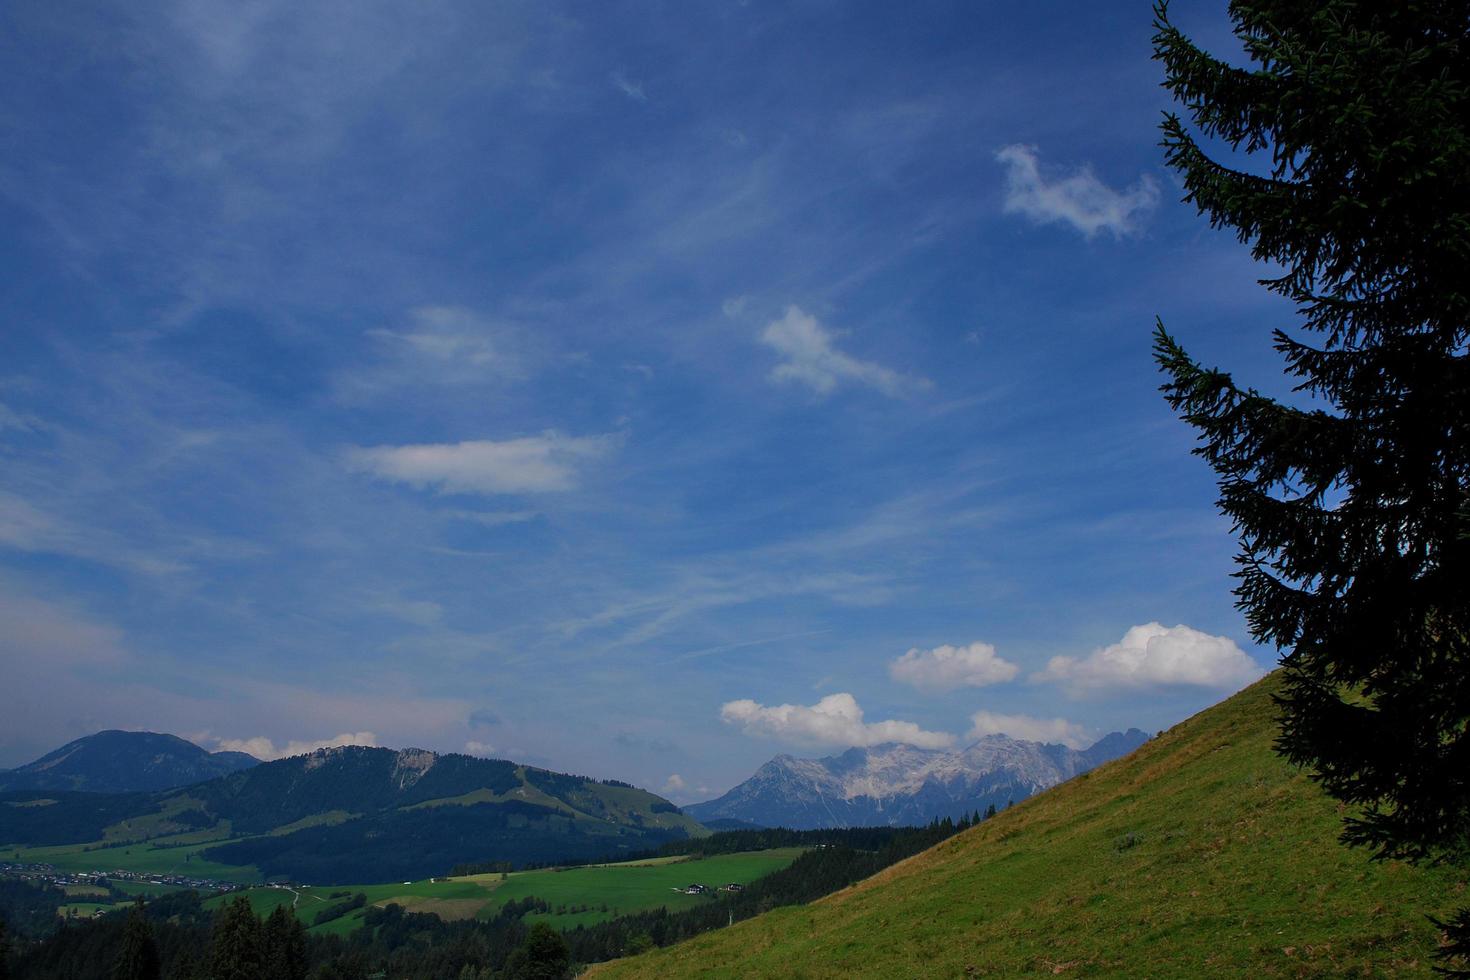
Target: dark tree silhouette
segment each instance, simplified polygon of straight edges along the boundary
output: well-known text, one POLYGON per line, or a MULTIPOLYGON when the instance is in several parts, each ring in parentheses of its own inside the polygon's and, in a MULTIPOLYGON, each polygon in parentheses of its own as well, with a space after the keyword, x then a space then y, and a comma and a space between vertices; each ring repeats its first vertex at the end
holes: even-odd
POLYGON ((139 898, 130 912, 122 937, 122 944, 112 970, 113 980, 159 980, 161 973, 161 963, 159 951, 145 914, 143 900, 139 898))
MULTIPOLYGON (((1272 333, 1296 396, 1274 400, 1194 361, 1160 324, 1155 341, 1168 401, 1200 434, 1196 451, 1219 475, 1220 505, 1240 537, 1236 594, 1255 637, 1284 651, 1279 749, 1290 761, 1308 767, 1329 793, 1352 806, 1342 838, 1384 856, 1424 862, 1462 855, 1470 838, 1470 370, 1466 328, 1470 321, 1470 4, 1465 1, 1233 0, 1229 13, 1252 65, 1243 68, 1203 53, 1170 23, 1164 4, 1157 6, 1155 46, 1169 90, 1186 111, 1193 129, 1171 113, 1162 125, 1166 160, 1183 178, 1186 198, 1217 227, 1230 227, 1274 273, 1261 284, 1295 304, 1301 329, 1272 333)), ((1470 914, 1450 923, 1451 955, 1470 953, 1470 914)))
POLYGON ((562 934, 544 922, 538 922, 531 926, 524 941, 507 959, 505 973, 508 980, 562 980, 570 975, 571 964, 569 947, 562 934))
POLYGON ((208 971, 211 980, 254 980, 264 975, 262 925, 255 915, 247 898, 242 895, 222 907, 216 914, 211 944, 208 971))
POLYGON ((303 926, 289 906, 281 905, 275 908, 263 924, 263 957, 267 975, 277 980, 305 980, 309 969, 306 935, 303 926))

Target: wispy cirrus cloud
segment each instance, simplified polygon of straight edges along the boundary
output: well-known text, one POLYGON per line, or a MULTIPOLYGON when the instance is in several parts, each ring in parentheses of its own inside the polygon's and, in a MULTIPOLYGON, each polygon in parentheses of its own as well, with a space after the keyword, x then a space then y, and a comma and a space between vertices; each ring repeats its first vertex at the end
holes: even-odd
POLYGON ((15 411, 0 401, 0 430, 11 429, 26 432, 36 431, 41 425, 38 419, 21 414, 15 411))
POLYGON ((616 434, 574 437, 549 430, 541 435, 500 441, 478 440, 450 443, 351 448, 345 456, 350 467, 385 480, 451 493, 490 495, 565 492, 575 488, 584 465, 613 453, 623 438, 616 434))
POLYGON ((615 87, 631 100, 639 102, 647 102, 648 98, 644 90, 642 82, 630 79, 622 71, 615 71, 610 75, 610 79, 615 87))
POLYGON ((1038 224, 1064 223, 1090 237, 1105 230, 1118 237, 1137 231, 1139 220, 1156 206, 1159 194, 1156 183, 1146 174, 1126 190, 1116 190, 1107 186, 1086 166, 1066 176, 1051 178, 1044 176, 1036 147, 1013 143, 997 152, 996 159, 1007 166, 1005 212, 1023 214, 1038 224))
POLYGON ((747 698, 729 702, 721 707, 720 716, 725 723, 739 727, 744 734, 807 745, 858 747, 897 742, 924 748, 947 748, 956 741, 952 734, 924 730, 915 723, 898 720, 866 722, 862 709, 851 693, 830 694, 811 706, 786 704, 767 707, 747 698))
POLYGON ((403 323, 367 330, 368 349, 360 362, 338 369, 331 383, 336 398, 351 405, 375 400, 390 391, 405 389, 418 392, 444 386, 462 386, 522 380, 529 374, 526 346, 511 327, 463 307, 427 306, 411 309, 403 323))
POLYGON ((128 544, 111 531, 86 528, 42 510, 20 496, 0 490, 0 546, 28 552, 53 554, 79 558, 151 575, 161 575, 184 571, 188 566, 176 560, 147 553, 128 544))
POLYGON ((824 326, 814 317, 795 305, 790 305, 781 318, 769 322, 759 335, 762 343, 776 351, 783 359, 769 372, 772 382, 803 384, 822 396, 829 394, 841 383, 853 383, 870 387, 892 397, 933 386, 927 379, 905 374, 871 361, 860 360, 836 348, 836 341, 840 334, 824 326))
POLYGON ((0 587, 0 673, 12 678, 25 667, 44 668, 53 672, 60 668, 75 666, 92 669, 104 666, 115 666, 129 662, 133 658, 124 645, 122 633, 110 624, 93 621, 78 609, 29 596, 12 593, 0 587))

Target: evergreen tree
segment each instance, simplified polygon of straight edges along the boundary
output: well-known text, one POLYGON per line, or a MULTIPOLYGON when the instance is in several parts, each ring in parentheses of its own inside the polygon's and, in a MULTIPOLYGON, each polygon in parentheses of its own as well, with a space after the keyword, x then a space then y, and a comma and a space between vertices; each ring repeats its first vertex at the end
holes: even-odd
POLYGON ((0 980, 9 980, 10 975, 9 962, 9 945, 6 922, 3 916, 0 916, 0 980))
POLYGON ((243 895, 224 905, 216 914, 211 943, 208 974, 211 980, 259 980, 264 974, 263 938, 261 924, 255 915, 247 898, 243 895))
POLYGON ((367 965, 363 956, 359 953, 349 953, 319 967, 314 975, 314 980, 364 980, 367 976, 367 965))
POLYGON ((305 930, 289 906, 281 905, 275 908, 265 921, 263 928, 263 956, 267 975, 274 980, 305 980, 308 973, 308 957, 305 930))
POLYGON ((563 935, 545 922, 537 922, 530 928, 523 942, 507 959, 505 973, 508 980, 562 980, 570 975, 570 950, 563 935))
MULTIPOLYGON (((1157 7, 1155 46, 1170 92, 1185 106, 1194 130, 1232 156, 1212 159, 1179 117, 1167 114, 1163 127, 1167 163, 1182 174, 1186 197, 1217 227, 1229 227, 1279 274, 1262 285, 1296 305, 1302 330, 1272 334, 1297 394, 1284 402, 1237 385, 1228 373, 1201 367, 1159 326, 1155 341, 1168 401, 1200 434, 1196 450, 1219 475, 1220 505, 1240 536, 1236 594, 1254 636, 1283 650, 1281 753, 1310 770, 1330 794, 1353 806, 1342 837, 1379 855, 1424 861, 1463 851, 1470 840, 1470 371, 1467 360, 1470 284, 1470 1, 1232 0, 1229 13, 1253 67, 1236 67, 1202 52, 1169 22, 1164 5, 1157 7), (1270 162, 1256 168, 1245 161, 1262 153, 1270 162)), ((1470 916, 1463 911, 1450 929, 1460 955, 1470 952, 1470 916)))
POLYGON ((159 951, 144 912, 143 900, 139 898, 130 912, 123 934, 121 947, 112 969, 113 980, 160 980, 161 966, 159 951))
POLYGON ((208 980, 203 964, 193 948, 184 948, 177 953, 170 964, 165 980, 208 980))

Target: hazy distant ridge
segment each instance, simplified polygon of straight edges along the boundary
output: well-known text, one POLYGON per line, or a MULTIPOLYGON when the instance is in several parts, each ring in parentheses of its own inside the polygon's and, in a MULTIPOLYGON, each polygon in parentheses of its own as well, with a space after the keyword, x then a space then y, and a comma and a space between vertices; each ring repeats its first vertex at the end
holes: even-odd
POLYGON ((258 765, 260 760, 241 752, 210 752, 176 735, 137 731, 108 730, 74 740, 32 762, 12 770, 0 770, 0 791, 78 791, 108 793, 167 790, 219 777, 258 765))

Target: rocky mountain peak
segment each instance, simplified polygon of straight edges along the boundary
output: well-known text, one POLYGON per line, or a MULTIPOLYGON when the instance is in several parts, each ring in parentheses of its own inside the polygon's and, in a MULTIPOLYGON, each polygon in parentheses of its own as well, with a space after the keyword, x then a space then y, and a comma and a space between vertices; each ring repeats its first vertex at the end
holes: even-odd
POLYGON ((409 747, 396 753, 393 769, 393 778, 400 788, 405 788, 416 782, 434 766, 438 760, 438 755, 431 751, 409 747))
POLYGON ((956 751, 924 749, 901 743, 851 748, 833 756, 805 760, 782 754, 762 766, 753 776, 718 799, 683 808, 698 820, 729 818, 765 825, 797 828, 921 824, 936 818, 957 817, 1024 798, 1135 749, 1148 737, 1133 728, 1125 733, 1112 733, 1085 750, 1015 739, 1000 734, 988 735, 956 751))

